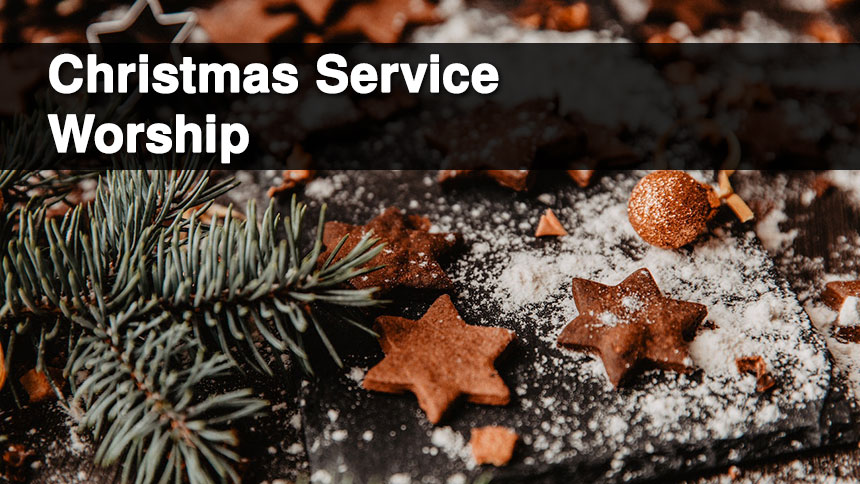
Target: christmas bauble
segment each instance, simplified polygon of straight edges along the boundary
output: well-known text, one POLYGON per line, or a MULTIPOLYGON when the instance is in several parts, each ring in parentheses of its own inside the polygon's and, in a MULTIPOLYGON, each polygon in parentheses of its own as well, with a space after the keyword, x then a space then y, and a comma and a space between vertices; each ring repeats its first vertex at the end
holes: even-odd
POLYGON ((647 243, 666 249, 675 249, 690 243, 706 230, 708 221, 719 204, 719 200, 711 188, 697 181, 690 175, 682 171, 662 170, 651 173, 638 182, 631 194, 628 204, 628 216, 633 228, 647 243))

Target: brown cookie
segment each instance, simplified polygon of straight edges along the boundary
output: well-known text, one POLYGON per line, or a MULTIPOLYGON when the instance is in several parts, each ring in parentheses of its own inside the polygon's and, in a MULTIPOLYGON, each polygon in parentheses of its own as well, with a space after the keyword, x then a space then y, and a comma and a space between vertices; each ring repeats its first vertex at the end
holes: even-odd
POLYGON ((213 43, 267 43, 291 30, 297 26, 299 22, 298 14, 287 12, 270 12, 268 8, 279 6, 286 2, 276 0, 258 1, 236 0, 221 0, 208 9, 200 9, 196 10, 200 26, 207 32, 213 43))
POLYGON ((807 22, 803 29, 807 35, 814 38, 823 43, 845 43, 852 42, 853 38, 849 29, 831 19, 823 17, 811 19, 807 22))
POLYGON ((363 381, 364 389, 390 393, 412 392, 417 396, 419 405, 425 412, 430 423, 438 423, 445 411, 458 397, 465 395, 468 401, 481 404, 506 405, 510 400, 509 390, 493 366, 494 362, 502 353, 515 336, 513 332, 502 328, 471 326, 463 321, 447 294, 437 299, 425 314, 417 321, 391 316, 378 317, 374 329, 381 334, 380 342, 386 358, 368 371, 363 381))
MULTIPOLYGON (((50 398, 56 398, 56 394, 50 383, 46 374, 35 369, 32 369, 20 377, 19 381, 29 396, 29 402, 38 402, 50 398)), ((50 368, 48 370, 51 375, 51 379, 57 384, 62 384, 63 380, 62 371, 50 368)))
POLYGON ((284 170, 282 174, 282 180, 280 185, 271 187, 267 190, 267 196, 271 198, 277 196, 282 193, 291 190, 297 186, 306 183, 312 179, 315 174, 315 170, 284 170))
POLYGON ((290 191, 298 185, 307 183, 315 177, 316 170, 309 169, 313 163, 311 156, 297 143, 293 148, 287 159, 287 167, 291 169, 283 170, 281 184, 277 186, 270 187, 267 193, 267 197, 274 197, 284 192, 290 191))
POLYGON ((832 329, 832 333, 835 338, 841 342, 846 343, 860 343, 860 326, 841 326, 837 325, 832 329))
POLYGON ((518 435, 513 431, 507 428, 499 426, 488 426, 472 429, 470 441, 470 445, 474 459, 478 465, 489 464, 496 466, 503 466, 507 464, 512 457, 515 445, 518 439, 518 435))
POLYGON ((350 284, 359 289, 377 287, 386 290, 402 287, 417 289, 446 290, 452 287, 452 282, 439 264, 437 259, 450 253, 460 240, 459 234, 451 233, 429 233, 431 224, 428 218, 412 215, 406 216, 397 207, 391 207, 362 227, 339 222, 326 222, 324 229, 323 242, 326 248, 319 260, 325 261, 344 236, 348 236, 338 253, 339 258, 345 256, 356 246, 364 234, 372 230, 374 235, 386 244, 381 253, 369 262, 367 266, 384 266, 379 270, 351 279, 350 284))
POLYGON ((576 277, 572 285, 573 295, 579 314, 575 319, 564 328, 558 340, 560 345, 595 352, 600 355, 610 381, 617 387, 631 371, 635 370, 640 363, 647 363, 662 369, 686 372, 689 366, 686 337, 692 334, 708 313, 704 305, 673 299, 663 296, 649 271, 643 268, 633 273, 617 286, 609 286, 576 277))
POLYGON ((364 2, 355 2, 343 16, 326 31, 326 38, 334 38, 361 34, 373 43, 391 43, 398 42, 406 28, 411 25, 431 24, 439 21, 435 6, 425 0, 373 0, 364 2))
POLYGON ((860 280, 855 281, 834 281, 826 284, 825 290, 822 294, 822 301, 832 309, 836 311, 840 311, 847 297, 855 297, 860 298, 860 280))
MULTIPOLYGON (((827 284, 825 290, 822 294, 822 301, 832 309, 836 311, 841 311, 846 299, 850 297, 860 298, 860 280, 854 281, 834 281, 827 284)), ((851 342, 856 343, 860 342, 860 326, 856 325, 846 325, 836 324, 833 329, 833 336, 844 342, 851 342)), ((846 323, 838 321, 836 323, 846 323)))
POLYGON ((579 186, 584 188, 587 187, 590 183, 595 171, 594 169, 573 169, 569 170, 566 170, 571 179, 573 179, 579 186))
POLYGON ((545 213, 541 216, 535 233, 535 237, 552 236, 559 236, 568 235, 567 231, 563 227, 560 222, 551 209, 547 209, 545 213))

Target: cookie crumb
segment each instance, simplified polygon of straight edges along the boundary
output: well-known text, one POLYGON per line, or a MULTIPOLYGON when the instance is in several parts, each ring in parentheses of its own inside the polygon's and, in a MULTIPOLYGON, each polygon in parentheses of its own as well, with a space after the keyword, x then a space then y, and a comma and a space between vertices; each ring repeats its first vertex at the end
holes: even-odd
POLYGON ((545 213, 541 216, 535 233, 535 237, 554 236, 561 236, 568 235, 568 233, 561 224, 556 216, 551 209, 547 209, 545 213))
POLYGON ((45 373, 37 371, 36 369, 31 369, 20 378, 19 381, 29 396, 29 402, 38 402, 54 396, 55 394, 51 386, 45 373))
POLYGON ((518 435, 510 429, 499 426, 487 426, 472 429, 470 444, 475 461, 480 465, 489 464, 496 466, 504 466, 511 460, 518 435))
POLYGON ((729 477, 733 480, 736 480, 740 478, 742 474, 740 469, 736 466, 732 466, 728 469, 727 473, 729 477))
POLYGON ((756 377, 756 391, 762 393, 767 391, 774 387, 776 383, 769 371, 767 370, 767 366, 761 355, 741 357, 736 359, 736 364, 739 372, 744 373, 753 373, 756 377))

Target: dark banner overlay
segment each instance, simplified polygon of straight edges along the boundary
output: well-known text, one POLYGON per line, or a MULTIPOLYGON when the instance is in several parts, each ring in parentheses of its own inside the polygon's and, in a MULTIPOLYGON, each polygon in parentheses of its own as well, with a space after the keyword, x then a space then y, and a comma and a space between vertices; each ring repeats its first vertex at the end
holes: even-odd
POLYGON ((639 44, 405 44, 393 45, 119 44, 7 45, 0 47, 1 142, 3 168, 27 167, 61 169, 168 166, 180 169, 188 156, 202 156, 223 169, 321 168, 344 169, 577 169, 633 167, 811 169, 860 167, 860 45, 789 44, 639 44))

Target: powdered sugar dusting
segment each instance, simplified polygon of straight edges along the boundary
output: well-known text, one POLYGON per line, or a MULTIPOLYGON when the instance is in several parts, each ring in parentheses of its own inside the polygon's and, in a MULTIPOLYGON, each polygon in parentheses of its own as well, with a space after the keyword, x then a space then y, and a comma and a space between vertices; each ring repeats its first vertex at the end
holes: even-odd
MULTIPOLYGON (((797 253, 791 244, 779 243, 765 244, 781 268, 800 275, 793 280, 794 289, 815 327, 824 338, 834 361, 836 370, 847 377, 854 395, 860 395, 860 345, 841 341, 833 336, 833 328, 840 316, 838 312, 832 310, 821 301, 821 295, 827 282, 839 280, 852 280, 860 278, 860 234, 839 236, 834 244, 829 247, 830 253, 828 261, 821 257, 810 257, 797 253), (828 272, 828 266, 833 266, 838 273, 828 272)), ((740 193, 746 200, 750 201, 756 213, 768 219, 780 219, 780 223, 762 228, 762 223, 757 224, 756 229, 763 241, 793 240, 802 234, 798 221, 791 221, 784 212, 786 203, 794 202, 808 208, 815 200, 809 200, 809 192, 815 175, 790 177, 784 174, 766 178, 755 172, 746 172, 741 177, 740 193)), ((833 184, 860 208, 860 171, 839 170, 823 173, 823 179, 833 184)), ((845 320, 851 319, 850 308, 846 310, 845 320)))
POLYGON ((842 306, 837 320, 840 326, 855 326, 860 325, 860 298, 854 297, 847 297, 842 306))
MULTIPOLYGON (((526 451, 525 464, 559 464, 584 458, 609 462, 607 478, 635 478, 636 470, 628 467, 628 461, 650 456, 659 461, 672 446, 697 446, 718 440, 730 440, 754 433, 770 433, 793 426, 789 419, 802 418, 806 425, 818 425, 821 402, 830 386, 830 368, 823 342, 812 334, 810 322, 795 296, 775 274, 769 255, 760 248, 754 233, 719 227, 689 247, 678 251, 666 251, 642 243, 627 221, 626 200, 639 176, 622 174, 598 179, 600 186, 584 191, 574 187, 561 187, 540 197, 516 196, 504 209, 480 196, 426 194, 417 198, 415 212, 428 215, 437 230, 461 232, 468 248, 445 269, 456 284, 456 304, 469 324, 505 326, 516 331, 522 350, 517 358, 518 371, 503 375, 516 398, 503 410, 514 417, 526 451), (578 314, 569 286, 573 276, 615 285, 640 267, 648 267, 665 296, 707 305, 709 329, 701 329, 690 344, 690 366, 700 371, 691 374, 651 371, 622 391, 614 390, 607 380, 601 360, 585 353, 558 349, 555 342, 561 329, 578 314), (743 356, 762 356, 779 384, 770 395, 756 394, 754 377, 739 374, 734 359, 743 356), (551 240, 536 240, 531 231, 548 200, 563 225, 569 228, 570 236, 551 240), (591 399, 573 398, 581 394, 593 395, 591 399)), ((438 429, 428 430, 426 450, 440 452, 438 429)), ((381 200, 360 209, 363 218, 383 208, 381 200)), ((640 303, 633 298, 621 303, 633 311, 640 303)), ((615 324, 612 314, 600 317, 604 324, 615 324)), ((466 466, 458 450, 451 458, 466 466)), ((734 458, 742 460, 745 450, 738 448, 734 458)))
MULTIPOLYGON (((613 285, 640 267, 648 267, 666 295, 707 305, 713 329, 702 331, 689 346, 693 365, 704 370, 704 381, 700 384, 682 375, 655 378, 656 384, 617 400, 619 414, 596 413, 599 420, 620 418, 661 439, 688 442, 709 436, 733 439, 753 425, 766 426, 780 418, 780 406, 803 407, 807 401, 822 398, 829 381, 827 359, 820 344, 810 343, 805 333, 810 325, 793 294, 770 277, 771 262, 765 253, 756 249, 753 233, 736 236, 722 229, 693 246, 692 251, 667 251, 642 244, 626 219, 626 198, 637 178, 604 179, 605 191, 585 196, 581 191, 557 194, 563 203, 553 208, 564 225, 572 227, 571 235, 553 244, 534 244, 527 234, 518 234, 516 228, 497 224, 505 221, 504 213, 484 227, 459 227, 456 221, 449 228, 463 230, 481 244, 490 244, 492 253, 514 255, 486 265, 486 277, 478 277, 469 270, 484 253, 458 261, 463 301, 484 301, 474 295, 489 284, 506 318, 537 330, 537 335, 546 345, 553 345, 560 329, 577 314, 569 288, 571 277, 582 277, 613 285), (781 402, 750 404, 748 400, 756 400, 753 381, 737 374, 735 358, 761 354, 777 375, 783 387, 775 392, 781 402), (679 424, 682 415, 705 419, 706 425, 699 427, 679 424)), ((532 435, 531 445, 546 450, 544 458, 552 463, 576 452, 559 445, 552 435, 576 435, 577 429, 590 424, 573 418, 558 421, 532 435)), ((583 355, 566 351, 566 356, 536 363, 538 371, 603 382, 605 377, 600 363, 583 365, 583 355)), ((595 441, 623 448, 626 433, 617 428, 599 426, 595 441)), ((550 406, 557 414, 567 414, 563 401, 550 406)), ((599 315, 604 324, 617 324, 615 315, 599 315)), ((588 448, 581 438, 567 442, 572 447, 588 448)))

